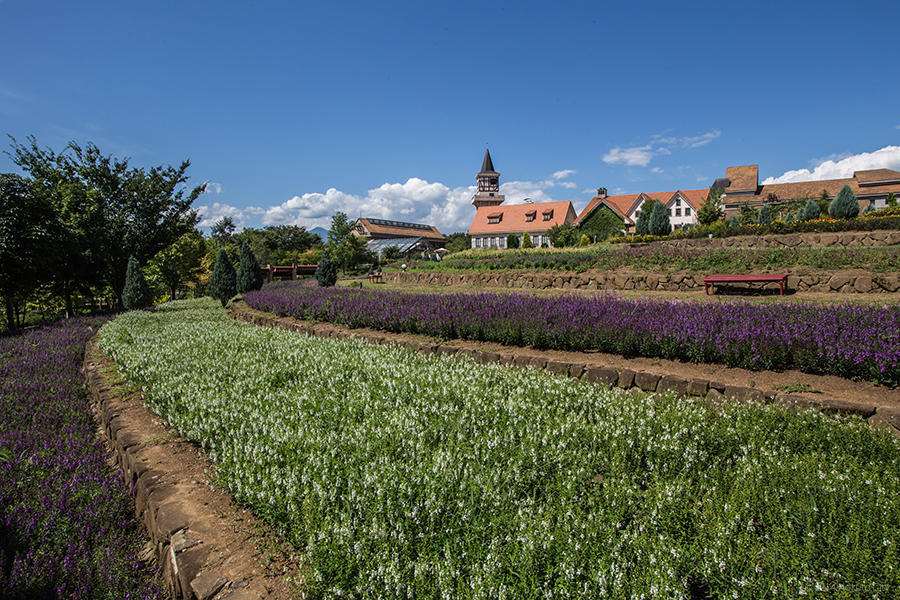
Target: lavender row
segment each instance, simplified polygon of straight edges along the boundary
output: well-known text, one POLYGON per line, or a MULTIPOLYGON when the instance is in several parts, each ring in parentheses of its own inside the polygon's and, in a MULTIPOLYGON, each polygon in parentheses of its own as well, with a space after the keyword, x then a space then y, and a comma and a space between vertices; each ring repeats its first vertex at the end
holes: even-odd
POLYGON ((628 356, 642 356, 717 363, 751 369, 797 369, 807 372, 868 379, 890 385, 900 384, 900 307, 850 304, 779 303, 755 304, 743 301, 720 303, 623 299, 614 295, 541 297, 529 295, 482 293, 456 294, 413 294, 397 292, 282 286, 243 295, 250 307, 282 315, 385 330, 562 350, 596 350, 628 356))
POLYGON ((0 338, 0 503, 0 591, 0 596, 16 598, 114 598, 153 599, 165 597, 160 585, 136 557, 143 541, 130 504, 129 491, 108 465, 104 447, 97 438, 88 397, 79 370, 86 342, 101 321, 80 319, 13 337, 0 338))

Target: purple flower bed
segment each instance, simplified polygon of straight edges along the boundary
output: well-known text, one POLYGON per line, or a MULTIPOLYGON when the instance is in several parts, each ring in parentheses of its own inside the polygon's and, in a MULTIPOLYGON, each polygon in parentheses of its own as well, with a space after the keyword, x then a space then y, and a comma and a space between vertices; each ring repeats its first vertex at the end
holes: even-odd
POLYGON ((0 494, 0 598, 135 599, 165 598, 164 591, 152 572, 138 562, 137 555, 143 543, 126 486, 108 466, 106 450, 98 440, 85 386, 79 371, 86 342, 103 320, 97 319, 76 319, 16 336, 0 338, 0 494))
POLYGON ((718 303, 621 299, 613 295, 544 297, 516 294, 475 293, 469 294, 425 294, 286 286, 245 294, 243 299, 255 309, 301 318, 397 332, 419 333, 446 338, 460 338, 564 350, 594 350, 631 356, 659 357, 697 362, 711 362, 752 369, 798 369, 802 371, 868 379, 892 386, 900 383, 900 307, 847 304, 780 303, 757 304, 741 301, 718 303))

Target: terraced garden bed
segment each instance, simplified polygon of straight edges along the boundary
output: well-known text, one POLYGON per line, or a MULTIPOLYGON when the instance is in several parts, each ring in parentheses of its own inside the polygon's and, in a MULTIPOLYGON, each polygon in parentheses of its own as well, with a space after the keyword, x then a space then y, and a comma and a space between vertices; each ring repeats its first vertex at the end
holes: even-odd
POLYGON ((670 395, 635 395, 526 369, 477 364, 465 358, 432 356, 345 339, 321 339, 236 323, 212 302, 173 303, 156 313, 128 313, 102 329, 101 345, 133 383, 142 387, 151 406, 188 437, 202 444, 216 464, 219 481, 307 553, 311 570, 307 597, 614 598, 770 597, 791 598, 820 591, 843 597, 889 598, 898 587, 897 542, 900 537, 900 442, 855 418, 834 420, 815 411, 793 413, 781 407, 750 404, 715 407, 670 395))
POLYGON ((107 463, 108 453, 98 437, 86 389, 79 371, 86 342, 103 321, 81 317, 19 335, 0 338, 0 597, 7 599, 65 598, 70 599, 160 599, 166 597, 152 570, 137 559, 145 540, 133 514, 134 509, 129 490, 107 463))
POLYGON ((760 305, 745 302, 711 303, 622 299, 614 295, 542 297, 522 294, 465 293, 453 294, 407 294, 399 292, 301 286, 274 286, 243 295, 246 303, 252 308, 303 319, 325 321, 355 327, 369 327, 395 332, 422 333, 447 339, 458 338, 562 350, 596 350, 628 356, 644 356, 716 363, 757 370, 794 368, 807 372, 862 378, 890 385, 900 384, 900 306, 879 305, 790 303, 760 305))

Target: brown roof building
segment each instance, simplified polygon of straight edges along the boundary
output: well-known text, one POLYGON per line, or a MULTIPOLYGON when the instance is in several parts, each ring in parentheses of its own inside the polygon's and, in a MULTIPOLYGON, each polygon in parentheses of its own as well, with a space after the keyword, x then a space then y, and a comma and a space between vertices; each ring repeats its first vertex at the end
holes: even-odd
POLYGON ((726 216, 739 213, 741 204, 746 203, 755 208, 765 203, 777 204, 793 200, 822 197, 823 193, 829 198, 833 198, 844 185, 849 185, 858 200, 861 211, 871 208, 876 209, 885 207, 887 195, 892 192, 900 196, 900 172, 887 169, 877 169, 856 171, 851 178, 786 183, 758 184, 758 164, 736 167, 728 167, 725 179, 717 180, 716 184, 724 187, 722 201, 726 216))
POLYGON ((425 251, 431 251, 446 247, 446 238, 434 226, 400 221, 371 218, 358 218, 355 225, 354 235, 368 239, 368 247, 380 255, 384 247, 394 245, 401 249, 403 254, 425 251))
POLYGON ((599 188, 598 193, 579 214, 576 223, 581 225, 598 208, 602 205, 607 206, 623 219, 625 231, 632 231, 642 206, 644 202, 651 199, 660 201, 669 210, 670 220, 674 228, 680 228, 696 224, 696 214, 705 201, 708 194, 709 189, 680 190, 651 193, 644 193, 608 196, 605 188, 599 188))

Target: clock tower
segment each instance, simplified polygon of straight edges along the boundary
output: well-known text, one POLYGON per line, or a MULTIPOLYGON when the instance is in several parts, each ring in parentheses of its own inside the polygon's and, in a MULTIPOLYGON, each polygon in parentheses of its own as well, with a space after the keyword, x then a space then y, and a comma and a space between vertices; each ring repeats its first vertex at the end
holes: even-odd
POLYGON ((481 170, 476 176, 477 191, 473 198, 472 203, 477 209, 483 206, 498 206, 504 202, 506 196, 499 194, 499 174, 494 169, 491 157, 488 150, 486 149, 481 170))

